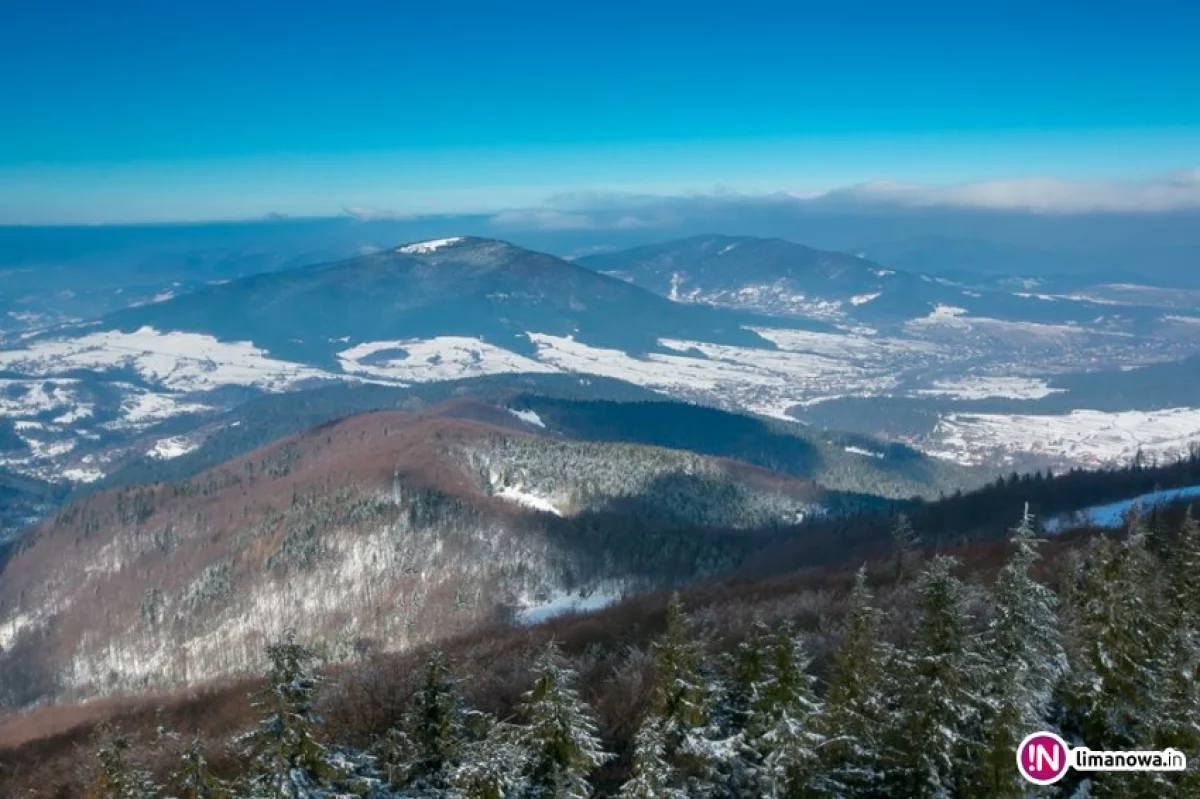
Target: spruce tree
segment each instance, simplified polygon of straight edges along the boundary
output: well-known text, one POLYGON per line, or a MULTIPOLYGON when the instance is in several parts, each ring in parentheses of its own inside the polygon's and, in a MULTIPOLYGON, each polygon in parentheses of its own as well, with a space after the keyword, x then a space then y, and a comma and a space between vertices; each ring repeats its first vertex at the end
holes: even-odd
MULTIPOLYGON (((1163 622, 1158 610, 1166 605, 1159 568, 1146 546, 1146 532, 1139 518, 1135 519, 1124 542, 1103 537, 1087 563, 1082 586, 1074 593, 1068 628, 1068 651, 1071 668, 1058 688, 1058 722, 1067 740, 1096 749, 1141 749, 1153 740, 1163 676, 1168 672, 1170 629, 1163 622)), ((1162 776, 1131 773, 1107 772, 1092 774, 1093 796, 1160 796, 1162 776)))
POLYGON ((687 793, 675 787, 677 779, 671 764, 667 761, 662 718, 649 714, 643 721, 635 737, 630 777, 622 786, 619 795, 620 799, 687 799, 687 793))
POLYGON ((716 714, 718 698, 724 694, 723 686, 714 671, 707 667, 704 646, 693 634, 680 598, 676 593, 668 603, 666 631, 652 646, 656 681, 652 712, 661 718, 665 753, 683 787, 691 796, 702 797, 712 795, 732 778, 738 762, 740 736, 727 734, 716 714))
POLYGON ((481 726, 487 727, 480 736, 465 745, 461 760, 453 772, 451 782, 456 794, 464 799, 499 799, 525 795, 528 784, 525 774, 529 760, 529 754, 524 747, 522 728, 512 724, 481 719, 481 726))
POLYGON ((130 760, 131 738, 119 729, 105 727, 100 730, 100 743, 97 753, 100 770, 88 794, 88 799, 152 799, 158 794, 158 789, 149 773, 130 760))
POLYGON ((522 747, 528 755, 529 796, 548 799, 586 799, 591 793, 589 774, 611 757, 603 749, 592 710, 580 697, 574 687, 575 673, 564 664, 557 644, 552 640, 537 660, 535 685, 525 696, 521 712, 526 721, 521 737, 522 747))
POLYGON ((696 731, 703 728, 709 723, 714 696, 711 682, 704 673, 705 652, 702 645, 693 635, 679 595, 674 593, 668 605, 666 631, 652 646, 656 672, 655 713, 662 718, 664 743, 668 758, 674 757, 696 731))
POLYGON ((469 738, 469 726, 474 714, 466 708, 457 682, 452 675, 450 662, 442 652, 434 651, 427 662, 421 687, 414 697, 413 706, 405 721, 404 729, 405 737, 412 747, 409 786, 421 789, 444 789, 449 788, 453 772, 459 763, 469 738))
POLYGON ((749 729, 757 720, 756 711, 761 703, 760 691, 767 680, 768 651, 772 638, 771 631, 761 619, 756 619, 745 639, 739 643, 733 654, 728 670, 730 677, 726 700, 732 725, 745 733, 747 738, 757 738, 764 730, 749 729))
POLYGON ((824 706, 816 723, 825 740, 820 750, 821 765, 819 780, 821 795, 844 797, 866 797, 884 795, 883 774, 886 750, 885 731, 892 725, 887 686, 890 649, 881 639, 881 612, 873 606, 864 566, 858 571, 851 594, 845 633, 835 654, 824 706))
POLYGON ((254 705, 261 714, 259 726, 248 738, 255 762, 250 778, 251 794, 258 799, 304 799, 321 796, 332 780, 340 775, 325 747, 316 739, 316 732, 322 722, 314 707, 314 695, 322 680, 312 667, 316 658, 312 650, 296 642, 294 630, 287 629, 281 640, 268 646, 267 653, 270 664, 268 686, 255 697, 254 705))
POLYGON ((967 628, 963 585, 952 573, 958 561, 944 555, 931 559, 917 581, 919 621, 912 648, 903 661, 904 686, 893 746, 898 756, 898 767, 890 777, 895 794, 918 798, 933 799, 964 794, 961 765, 977 757, 967 733, 976 724, 980 706, 978 687, 983 671, 967 628))
POLYGON ((174 778, 174 782, 178 787, 178 799, 232 799, 233 795, 229 787, 221 780, 210 774, 201 742, 197 739, 192 742, 182 754, 180 767, 174 778))
POLYGON ((764 730, 752 744, 763 755, 765 795, 775 797, 799 797, 809 795, 818 769, 818 752, 823 740, 815 722, 820 708, 814 694, 814 680, 807 672, 809 660, 802 637, 789 626, 785 624, 776 634, 769 652, 767 677, 758 693, 760 698, 756 711, 757 720, 750 728, 764 730))
POLYGON ((1163 790, 1189 795, 1200 795, 1200 759, 1190 755, 1200 751, 1200 575, 1200 526, 1189 506, 1174 538, 1174 546, 1168 548, 1167 576, 1168 626, 1160 673, 1155 683, 1153 719, 1153 746, 1157 749, 1171 747, 1189 755, 1189 769, 1181 774, 1162 775, 1163 790))
POLYGON ((982 638, 987 667, 986 696, 982 713, 980 734, 982 747, 972 790, 978 797, 1021 797, 1028 786, 1013 767, 1013 754, 1021 740, 1030 732, 1046 728, 1054 687, 1066 671, 1067 663, 1060 632, 1056 596, 1051 590, 1030 577, 1030 569, 1038 558, 1033 519, 1027 507, 1012 537, 1013 552, 996 579, 992 594, 994 613, 982 638))
MULTIPOLYGON (((1170 561, 1171 593, 1170 598, 1179 617, 1178 622, 1190 636, 1200 636, 1200 522, 1194 517, 1194 509, 1189 505, 1180 527, 1170 561)), ((1200 640, 1194 640, 1192 644, 1200 649, 1200 640)))
POLYGON ((914 566, 919 558, 920 539, 906 514, 900 513, 896 518, 892 530, 892 539, 895 562, 895 577, 897 581, 902 580, 914 566))

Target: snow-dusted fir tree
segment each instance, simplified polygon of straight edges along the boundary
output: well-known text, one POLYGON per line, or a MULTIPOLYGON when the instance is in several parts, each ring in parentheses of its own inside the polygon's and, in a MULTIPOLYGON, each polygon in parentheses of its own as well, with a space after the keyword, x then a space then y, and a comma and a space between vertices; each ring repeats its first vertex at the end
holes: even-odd
POLYGON ((755 738, 764 731, 749 729, 758 719, 756 712, 760 705, 760 691, 767 680, 768 652, 772 639, 771 629, 760 619, 755 619, 745 639, 740 642, 733 653, 728 667, 729 683, 726 695, 727 710, 733 727, 744 732, 747 738, 755 738))
POLYGON ((392 728, 375 740, 370 748, 369 753, 375 760, 378 775, 383 784, 396 789, 405 787, 414 778, 414 764, 417 758, 415 746, 404 731, 398 728, 392 728))
POLYGON ((210 773, 201 741, 196 738, 182 753, 179 769, 172 782, 178 787, 174 795, 179 799, 233 799, 232 791, 228 785, 210 773))
POLYGON ((919 553, 921 541, 906 513, 900 513, 896 518, 891 531, 895 565, 895 575, 897 580, 904 578, 915 566, 919 559, 919 553))
POLYGON ((403 721, 403 735, 397 734, 393 738, 399 744, 398 752, 408 763, 384 762, 384 766, 396 772, 407 772, 405 786, 413 791, 440 791, 450 789, 454 771, 460 763, 469 738, 471 722, 475 714, 466 707, 457 679, 453 675, 451 663, 442 651, 434 651, 427 660, 421 685, 414 696, 411 708, 403 721))
POLYGON ((149 773, 130 759, 131 741, 128 735, 116 728, 103 728, 100 732, 100 743, 97 754, 99 762, 99 772, 88 794, 88 799, 152 799, 157 796, 159 790, 149 773))
POLYGON ((686 792, 676 787, 677 777, 672 766, 666 758, 662 719, 655 715, 649 715, 643 721, 635 737, 630 778, 621 786, 620 799, 687 799, 686 792))
MULTIPOLYGON (((1160 674, 1155 684, 1153 719, 1153 748, 1160 749, 1170 747, 1186 753, 1200 752, 1200 575, 1200 526, 1189 507, 1167 554, 1167 573, 1168 627, 1160 674)), ((1200 759, 1189 755, 1189 768, 1186 773, 1169 775, 1161 781, 1164 792, 1200 797, 1200 759)))
POLYGON ((705 672, 705 654, 703 645, 693 634, 690 623, 678 594, 674 594, 668 603, 665 633, 652 645, 655 668, 656 683, 654 712, 661 718, 664 743, 668 758, 674 757, 694 734, 708 725, 715 693, 711 678, 705 672))
POLYGON ((330 781, 340 776, 333 758, 316 736, 321 720, 314 707, 314 697, 321 680, 314 667, 316 656, 312 650, 296 642, 294 630, 288 629, 279 641, 268 646, 267 653, 270 664, 267 687, 255 696, 254 704, 261 716, 258 728, 247 737, 254 760, 247 793, 256 799, 307 799, 324 796, 330 781))
POLYGON ((911 650, 904 654, 899 712, 893 745, 898 755, 898 768, 888 775, 894 795, 933 799, 963 795, 963 765, 977 756, 966 733, 976 726, 981 703, 979 692, 982 670, 975 645, 968 634, 963 585, 953 573, 958 561, 944 555, 931 559, 917 580, 917 595, 920 618, 911 650))
POLYGON ((805 649, 802 636, 788 625, 784 625, 777 632, 768 651, 766 678, 757 692, 759 699, 755 714, 757 718, 750 728, 764 730, 749 744, 762 754, 764 770, 763 795, 773 797, 799 797, 809 795, 816 784, 815 778, 818 771, 818 751, 823 739, 816 722, 820 708, 814 692, 814 679, 807 671, 810 660, 805 649))
POLYGON ((452 771, 451 783, 457 797, 464 799, 502 799, 524 795, 528 782, 526 776, 529 754, 523 746, 521 727, 505 722, 498 722, 480 715, 478 726, 485 728, 477 739, 465 743, 460 761, 452 771))
POLYGON ((706 661, 704 646, 693 633, 680 598, 676 593, 668 603, 666 631, 652 646, 655 665, 655 693, 652 712, 662 719, 663 740, 667 759, 672 765, 689 796, 704 797, 718 791, 721 783, 728 781, 738 759, 739 736, 722 728, 714 714, 717 698, 724 693, 719 677, 706 661))
MULTIPOLYGON (((1192 638, 1200 637, 1200 522, 1195 518, 1194 508, 1188 507, 1172 550, 1170 575, 1171 579, 1171 600, 1179 616, 1179 622, 1192 638)), ((1193 640, 1191 644, 1200 650, 1200 640, 1193 640)))
POLYGON ((825 739, 820 749, 821 765, 819 777, 820 793, 827 796, 852 797, 879 796, 883 791, 883 774, 886 762, 886 732, 892 724, 888 703, 888 666, 892 653, 881 637, 882 612, 873 606, 864 566, 858 571, 851 594, 845 633, 835 655, 824 705, 817 724, 825 739))
POLYGON ((971 792, 978 797, 1021 797, 1028 786, 1013 768, 1013 755, 1019 742, 1030 732, 1046 728, 1054 688, 1066 671, 1067 662, 1059 627, 1057 597, 1050 589, 1033 579, 1029 571, 1039 558, 1033 518, 1027 507, 1012 537, 1013 552, 997 577, 992 592, 994 613, 983 636, 983 651, 987 666, 980 734, 982 748, 971 792))
MULTIPOLYGON (((1146 547, 1146 531, 1142 519, 1134 518, 1129 535, 1121 542, 1105 536, 1092 553, 1084 571, 1083 585, 1073 593, 1067 632, 1068 653, 1071 669, 1059 685, 1057 721, 1067 739, 1095 749, 1140 749, 1153 739, 1161 721, 1156 716, 1162 706, 1159 698, 1169 666, 1171 629, 1161 612, 1168 604, 1161 566, 1146 547)), ((1107 772, 1093 775, 1093 796, 1128 796, 1163 795, 1163 775, 1107 772)))
POLYGON ((521 747, 528 755, 528 796, 540 799, 585 799, 592 793, 588 775, 610 758, 600 739, 594 714, 575 689, 576 674, 564 662, 557 644, 551 640, 536 662, 534 686, 524 697, 521 713, 525 721, 521 736, 521 747))
POLYGON ((1135 747, 1142 738, 1142 723, 1149 718, 1149 704, 1158 675, 1163 671, 1162 658, 1168 633, 1158 613, 1163 606, 1157 563, 1145 547, 1145 535, 1138 521, 1123 542, 1105 536, 1088 560, 1082 587, 1073 594, 1068 640, 1071 669, 1059 690, 1065 712, 1064 727, 1093 749, 1117 749, 1135 747))

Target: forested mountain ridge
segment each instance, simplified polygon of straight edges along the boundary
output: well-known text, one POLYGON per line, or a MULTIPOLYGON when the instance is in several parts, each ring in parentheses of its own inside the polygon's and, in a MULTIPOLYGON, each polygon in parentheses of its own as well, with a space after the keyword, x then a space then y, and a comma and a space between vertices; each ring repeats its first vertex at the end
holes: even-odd
POLYGON ((902 444, 886 442, 868 435, 838 432, 663 399, 619 402, 608 400, 569 399, 523 394, 507 399, 507 405, 514 410, 533 411, 546 428, 574 438, 601 441, 629 441, 731 458, 789 475, 815 481, 825 488, 898 499, 918 496, 930 499, 958 490, 979 487, 989 476, 986 469, 971 469, 930 457, 902 444))
MULTIPOLYGON (((592 795, 611 797, 891 796, 1008 797, 1026 793, 1012 754, 1027 732, 1046 728, 1090 749, 1176 748, 1191 754, 1200 744, 1200 656, 1193 571, 1200 563, 1200 524, 1180 513, 1136 523, 1122 535, 1085 533, 1039 543, 1031 517, 1021 518, 1008 544, 978 544, 944 553, 909 549, 861 568, 695 588, 666 603, 662 594, 637 598, 591 616, 555 620, 542 628, 489 631, 445 642, 448 649, 370 658, 344 669, 318 671, 316 652, 287 637, 271 646, 268 679, 116 712, 105 727, 89 722, 64 734, 0 752, 0 783, 31 797, 75 797, 89 785, 138 784, 151 796, 170 796, 199 773, 207 790, 258 799, 268 779, 307 790, 306 796, 413 797, 592 795), (270 721, 286 711, 304 748, 283 748, 270 721), (579 793, 546 793, 566 781, 579 793)), ((1195 763, 1182 774, 1068 773, 1046 796, 1194 796, 1198 773, 1195 763)))
POLYGON ((362 342, 471 336, 522 352, 533 352, 529 332, 574 336, 606 346, 639 351, 657 347, 659 337, 694 338, 702 335, 733 343, 763 343, 758 336, 740 327, 744 317, 728 311, 674 304, 655 294, 544 253, 527 250, 502 241, 471 237, 455 237, 405 245, 350 259, 249 276, 153 304, 119 311, 106 318, 105 324, 130 332, 146 326, 161 330, 181 330, 212 334, 223 340, 253 341, 273 354, 305 363, 337 367, 336 353, 362 342), (305 318, 303 333, 298 336, 291 320, 305 318))
POLYGON ((184 481, 113 489, 81 497, 42 524, 11 559, 0 580, 0 671, 20 704, 50 695, 86 695, 191 682, 259 666, 263 636, 277 635, 301 607, 303 634, 320 637, 341 658, 373 646, 399 650, 451 634, 573 592, 622 592, 695 580, 734 568, 772 532, 825 509, 826 494, 813 485, 739 463, 641 445, 577 442, 442 416, 379 412, 336 421, 249 453, 184 481))

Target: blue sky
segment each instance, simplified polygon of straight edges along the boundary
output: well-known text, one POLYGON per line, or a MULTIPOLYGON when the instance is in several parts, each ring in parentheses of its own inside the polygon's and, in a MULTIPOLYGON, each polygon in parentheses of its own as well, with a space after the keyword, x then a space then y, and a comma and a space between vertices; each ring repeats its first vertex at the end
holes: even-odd
POLYGON ((1200 55, 1194 39, 1200 20, 1196 2, 1062 2, 620 3, 325 3, 52 0, 5 4, 0 19, 0 168, 0 222, 237 218, 267 213, 324 214, 351 207, 442 213, 537 206, 553 195, 587 190, 663 194, 727 187, 744 192, 819 192, 875 180, 942 185, 1038 177, 1134 182, 1200 166, 1200 55))

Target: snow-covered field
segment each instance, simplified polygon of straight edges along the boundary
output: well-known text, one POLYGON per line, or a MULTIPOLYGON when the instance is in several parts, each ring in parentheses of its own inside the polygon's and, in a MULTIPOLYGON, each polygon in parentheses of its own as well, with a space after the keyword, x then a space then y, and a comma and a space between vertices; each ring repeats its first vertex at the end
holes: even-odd
POLYGON ((1155 491, 1117 502, 1085 508, 1070 514, 1066 514, 1046 520, 1043 525, 1044 529, 1051 534, 1083 526, 1092 526, 1113 528, 1124 525, 1130 510, 1136 506, 1144 511, 1159 505, 1164 505, 1187 499, 1200 498, 1200 485, 1182 488, 1155 491))
POLYGON ((1063 389, 1051 389, 1045 380, 1037 378, 1009 377, 965 377, 957 379, 935 380, 930 389, 919 389, 915 393, 919 395, 952 397, 956 399, 973 400, 989 398, 1040 399, 1055 393, 1062 393, 1063 389))
POLYGON ((193 451, 198 448, 199 444, 182 436, 159 439, 146 454, 153 458, 163 460, 179 457, 193 451))
POLYGON ((517 616, 519 623, 526 625, 534 625, 563 614, 587 612, 601 609, 619 601, 623 596, 619 588, 597 590, 587 596, 559 591, 541 600, 531 599, 524 600, 517 616))
POLYGON ((563 513, 550 500, 527 491, 522 486, 509 486, 497 490, 494 496, 524 507, 562 517, 563 513))
POLYGON ((1106 332, 1074 325, 1048 324, 1026 321, 1014 321, 983 317, 968 316, 965 309, 947 305, 937 305, 928 316, 911 320, 904 327, 912 334, 925 334, 951 331, 972 336, 1004 340, 1013 345, 1063 346, 1073 339, 1102 334, 1115 336, 1128 334, 1106 332))
MULTIPOLYGON (((512 373, 573 373, 621 379, 671 396, 790 420, 787 410, 837 397, 891 394, 971 400, 992 397, 1034 400, 1054 393, 1042 375, 1117 358, 1122 365, 1164 359, 1138 341, 1069 325, 1047 325, 970 317, 962 308, 939 304, 929 315, 909 322, 904 333, 883 336, 868 328, 821 332, 783 327, 755 327, 763 346, 731 346, 693 340, 662 339, 659 352, 635 355, 561 335, 529 331, 534 353, 518 353, 501 344, 464 336, 345 343, 336 356, 339 367, 325 368, 279 359, 251 342, 225 342, 208 335, 141 328, 134 332, 92 330, 72 338, 20 340, 12 349, 0 350, 0 416, 10 418, 29 449, 0 458, 9 467, 43 475, 67 469, 78 479, 94 479, 97 465, 81 466, 74 446, 101 433, 137 432, 170 417, 221 409, 222 403, 207 392, 233 385, 280 392, 320 379, 400 385, 512 373), (110 372, 102 404, 77 372, 110 372), (112 370, 134 371, 146 385, 113 381, 112 370), (1036 343, 1035 363, 1019 349, 1036 343), (995 341, 1008 341, 1015 348, 1006 350, 995 341)), ((1191 411, 1180 410, 1128 416, 1085 412, 1062 417, 973 414, 948 415, 924 447, 945 458, 976 461, 1031 451, 1082 464, 1101 464, 1127 457, 1140 446, 1151 452, 1173 452, 1200 434, 1191 411)), ((415 254, 428 254, 455 242, 438 240, 410 246, 415 254)), ((151 449, 153 457, 172 457, 178 446, 151 449)))
POLYGON ((76 338, 36 341, 23 348, 0 351, 0 368, 32 376, 51 376, 72 369, 96 370, 130 368, 149 381, 175 392, 203 391, 230 385, 258 386, 270 390, 284 390, 303 380, 332 377, 321 370, 272 358, 263 350, 248 342, 222 342, 209 335, 180 332, 160 332, 148 326, 130 334, 117 331, 94 332, 76 338))
POLYGON ((530 409, 514 409, 508 408, 508 412, 517 418, 529 424, 542 428, 547 427, 537 412, 530 409))
POLYGON ((1097 466, 1128 461, 1140 450, 1148 456, 1167 457, 1185 454, 1193 443, 1200 442, 1200 409, 1177 408, 1158 411, 1103 412, 1091 410, 1079 410, 1060 415, 977 414, 950 414, 941 419, 925 449, 930 454, 964 463, 987 463, 998 454, 1008 462, 1017 454, 1034 454, 1085 465, 1097 466))
POLYGON ((544 373, 558 371, 552 367, 475 338, 452 336, 444 336, 427 339, 365 342, 337 354, 344 372, 362 374, 407 383, 437 381, 506 373, 544 373))

